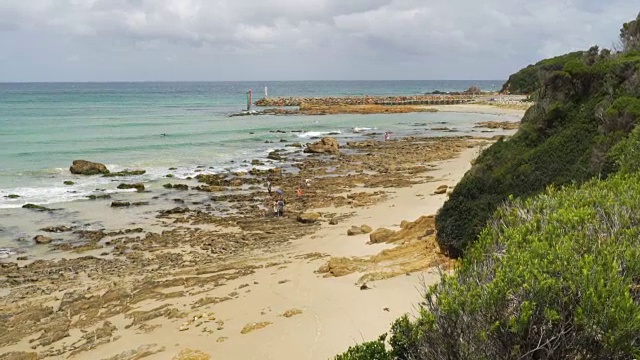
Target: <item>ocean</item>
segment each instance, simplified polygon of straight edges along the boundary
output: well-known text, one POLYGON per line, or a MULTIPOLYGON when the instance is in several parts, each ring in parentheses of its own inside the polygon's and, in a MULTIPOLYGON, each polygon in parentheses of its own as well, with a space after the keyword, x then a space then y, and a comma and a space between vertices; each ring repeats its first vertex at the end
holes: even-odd
POLYGON ((290 116, 256 116, 230 117, 246 108, 246 91, 254 89, 254 101, 262 97, 264 87, 268 86, 269 96, 418 95, 433 91, 462 91, 474 85, 484 90, 500 90, 503 81, 344 81, 242 82, 92 83, 0 83, 0 247, 13 248, 23 246, 15 240, 28 238, 40 226, 75 217, 87 221, 98 221, 101 215, 81 204, 90 202, 86 196, 98 194, 126 194, 132 191, 116 189, 120 182, 143 182, 148 189, 161 189, 169 174, 177 180, 203 173, 249 171, 253 159, 265 161, 263 167, 278 166, 265 159, 268 153, 294 142, 307 143, 317 137, 330 133, 340 141, 363 138, 365 132, 393 132, 392 136, 419 135, 443 136, 477 134, 473 127, 475 122, 496 119, 490 115, 454 113, 427 113, 360 115, 290 116), (68 170, 75 158, 104 163, 112 172, 127 169, 145 169, 144 175, 127 178, 73 175, 68 170), (41 214, 19 208, 28 203, 74 209, 75 213, 68 211, 63 215, 41 214), (458 132, 431 131, 430 127, 454 127, 458 132), (74 185, 65 185, 64 181, 73 181, 74 185))
POLYGON ((266 85, 270 96, 391 95, 411 95, 434 91, 462 91, 473 85, 486 90, 498 90, 503 81, 334 81, 159 83, 36 83, 0 84, 0 208, 19 207, 26 203, 47 204, 84 199, 98 188, 110 187, 114 179, 71 175, 68 169, 74 159, 82 159, 104 163, 112 171, 127 169, 145 169, 148 173, 135 179, 146 182, 167 176, 169 168, 178 168, 170 173, 178 177, 192 176, 197 168, 204 166, 213 172, 234 171, 247 167, 245 160, 264 159, 269 152, 282 146, 278 141, 305 142, 310 138, 332 132, 338 137, 358 136, 357 130, 370 128, 402 134, 416 130, 415 124, 453 121, 450 114, 357 115, 313 116, 266 116, 228 117, 246 108, 246 91, 254 89, 254 101, 261 96, 266 85), (284 134, 268 132, 272 130, 298 130, 302 132, 284 134), (76 182, 73 186, 63 185, 68 180, 76 182), (12 194, 21 196, 13 199, 6 196, 12 194))

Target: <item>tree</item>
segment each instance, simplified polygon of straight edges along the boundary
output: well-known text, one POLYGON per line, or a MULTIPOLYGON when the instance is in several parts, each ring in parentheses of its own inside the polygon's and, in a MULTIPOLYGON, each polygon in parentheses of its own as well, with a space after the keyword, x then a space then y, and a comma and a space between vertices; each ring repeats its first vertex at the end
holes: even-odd
POLYGON ((622 28, 620 31, 620 37, 623 47, 623 51, 627 52, 636 50, 640 50, 640 13, 636 19, 627 23, 624 23, 622 28))

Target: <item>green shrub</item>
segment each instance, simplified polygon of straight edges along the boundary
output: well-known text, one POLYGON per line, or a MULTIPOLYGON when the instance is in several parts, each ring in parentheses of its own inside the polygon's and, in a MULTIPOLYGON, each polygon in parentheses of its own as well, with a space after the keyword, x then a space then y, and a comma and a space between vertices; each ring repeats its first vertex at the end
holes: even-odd
POLYGON ((333 360, 392 360, 391 354, 387 351, 385 346, 386 334, 380 336, 378 340, 367 342, 350 347, 345 353, 336 356, 333 360))
POLYGON ((547 73, 564 69, 566 63, 570 61, 582 59, 583 55, 583 52, 575 52, 541 61, 534 65, 530 65, 514 74, 510 76, 508 80, 502 87, 501 92, 509 92, 513 94, 530 94, 536 91, 543 85, 543 81, 547 73))
POLYGON ((411 330, 395 342, 403 354, 411 354, 411 359, 629 359, 640 356, 640 216, 640 174, 618 175, 604 181, 592 181, 580 188, 572 187, 561 190, 550 188, 544 194, 525 200, 511 200, 497 211, 475 246, 471 248, 455 274, 443 277, 441 283, 431 287, 425 296, 426 306, 420 318, 412 325, 403 324, 402 328, 411 330))
POLYGON ((592 163, 592 151, 598 132, 597 122, 593 114, 593 105, 582 108, 569 104, 553 107, 543 116, 538 116, 532 119, 524 118, 522 128, 511 140, 498 142, 486 149, 476 161, 473 167, 461 180, 436 216, 437 236, 441 248, 452 256, 457 257, 463 255, 465 249, 473 242, 497 207, 510 195, 521 196, 528 196, 541 192, 550 184, 564 184, 584 181, 597 174, 599 167, 592 163))
POLYGON ((636 127, 627 138, 619 142, 611 151, 611 157, 617 166, 617 170, 622 173, 632 173, 640 171, 640 127, 636 127))
POLYGON ((442 249, 450 255, 456 257, 463 256, 465 250, 477 237, 496 208, 510 195, 528 197, 541 192, 549 185, 560 185, 583 182, 593 177, 606 177, 616 169, 614 157, 608 152, 631 132, 640 117, 640 100, 628 91, 637 91, 635 84, 640 84, 640 53, 629 53, 600 57, 593 47, 591 57, 578 52, 542 61, 513 75, 517 80, 536 69, 542 83, 538 85, 537 102, 524 116, 520 129, 510 140, 497 143, 485 150, 475 162, 473 167, 463 178, 437 215, 436 220, 438 241, 442 249))
POLYGON ((624 23, 622 28, 620 31, 620 38, 625 51, 635 51, 640 50, 640 13, 636 19, 627 23, 624 23))

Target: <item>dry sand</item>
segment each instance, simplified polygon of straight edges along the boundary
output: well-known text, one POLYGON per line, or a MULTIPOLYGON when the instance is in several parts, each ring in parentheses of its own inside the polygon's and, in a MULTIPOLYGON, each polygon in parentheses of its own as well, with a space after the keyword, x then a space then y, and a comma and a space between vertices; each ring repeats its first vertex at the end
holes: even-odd
MULTIPOLYGON (((253 267, 254 272, 237 278, 230 277, 223 285, 205 289, 207 305, 194 309, 190 306, 198 292, 192 289, 186 295, 171 300, 171 306, 184 313, 173 318, 165 315, 146 321, 140 326, 130 326, 131 319, 121 314, 111 318, 110 323, 119 329, 118 337, 87 351, 79 352, 71 359, 174 359, 182 352, 183 358, 206 358, 207 353, 213 359, 329 359, 352 345, 373 339, 387 331, 394 320, 406 313, 415 313, 416 305, 420 303, 424 287, 439 281, 438 268, 415 271, 383 280, 366 282, 367 290, 361 290, 363 271, 330 278, 317 271, 331 258, 358 256, 366 262, 381 251, 401 246, 397 244, 368 244, 369 234, 347 236, 347 230, 353 226, 367 225, 374 229, 385 228, 399 231, 402 221, 413 221, 424 215, 435 214, 445 201, 448 194, 433 195, 440 185, 454 186, 469 168, 480 148, 465 149, 457 158, 435 163, 435 169, 427 174, 435 179, 409 187, 386 189, 388 196, 384 201, 356 209, 335 208, 315 209, 319 211, 352 215, 334 225, 324 222, 318 231, 291 242, 286 250, 274 249, 273 253, 266 251, 256 258, 244 260, 253 267), (201 351, 187 356, 185 349, 201 351)), ((465 111, 499 113, 511 116, 522 116, 523 111, 476 105, 446 106, 447 111, 465 111)), ((86 336, 99 337, 100 331, 87 333, 75 331, 61 341, 69 345, 86 336)), ((137 303, 136 310, 145 311, 154 309, 158 305, 150 299, 137 303)), ((30 349, 25 341, 2 350, 13 351, 30 349)), ((374 192, 375 188, 354 188, 352 192, 374 192)), ((437 264, 439 257, 435 256, 433 265, 437 264)), ((108 327, 100 323, 96 328, 108 327)), ((375 266, 384 267, 385 262, 375 266)))

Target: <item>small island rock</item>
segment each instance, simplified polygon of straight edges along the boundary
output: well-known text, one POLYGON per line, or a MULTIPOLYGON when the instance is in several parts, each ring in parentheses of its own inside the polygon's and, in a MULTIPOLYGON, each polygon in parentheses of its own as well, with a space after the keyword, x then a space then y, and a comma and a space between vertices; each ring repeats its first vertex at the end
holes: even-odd
POLYGON ((109 171, 104 164, 83 160, 74 160, 70 168, 70 172, 73 174, 90 175, 102 174, 106 174, 110 172, 109 171))

